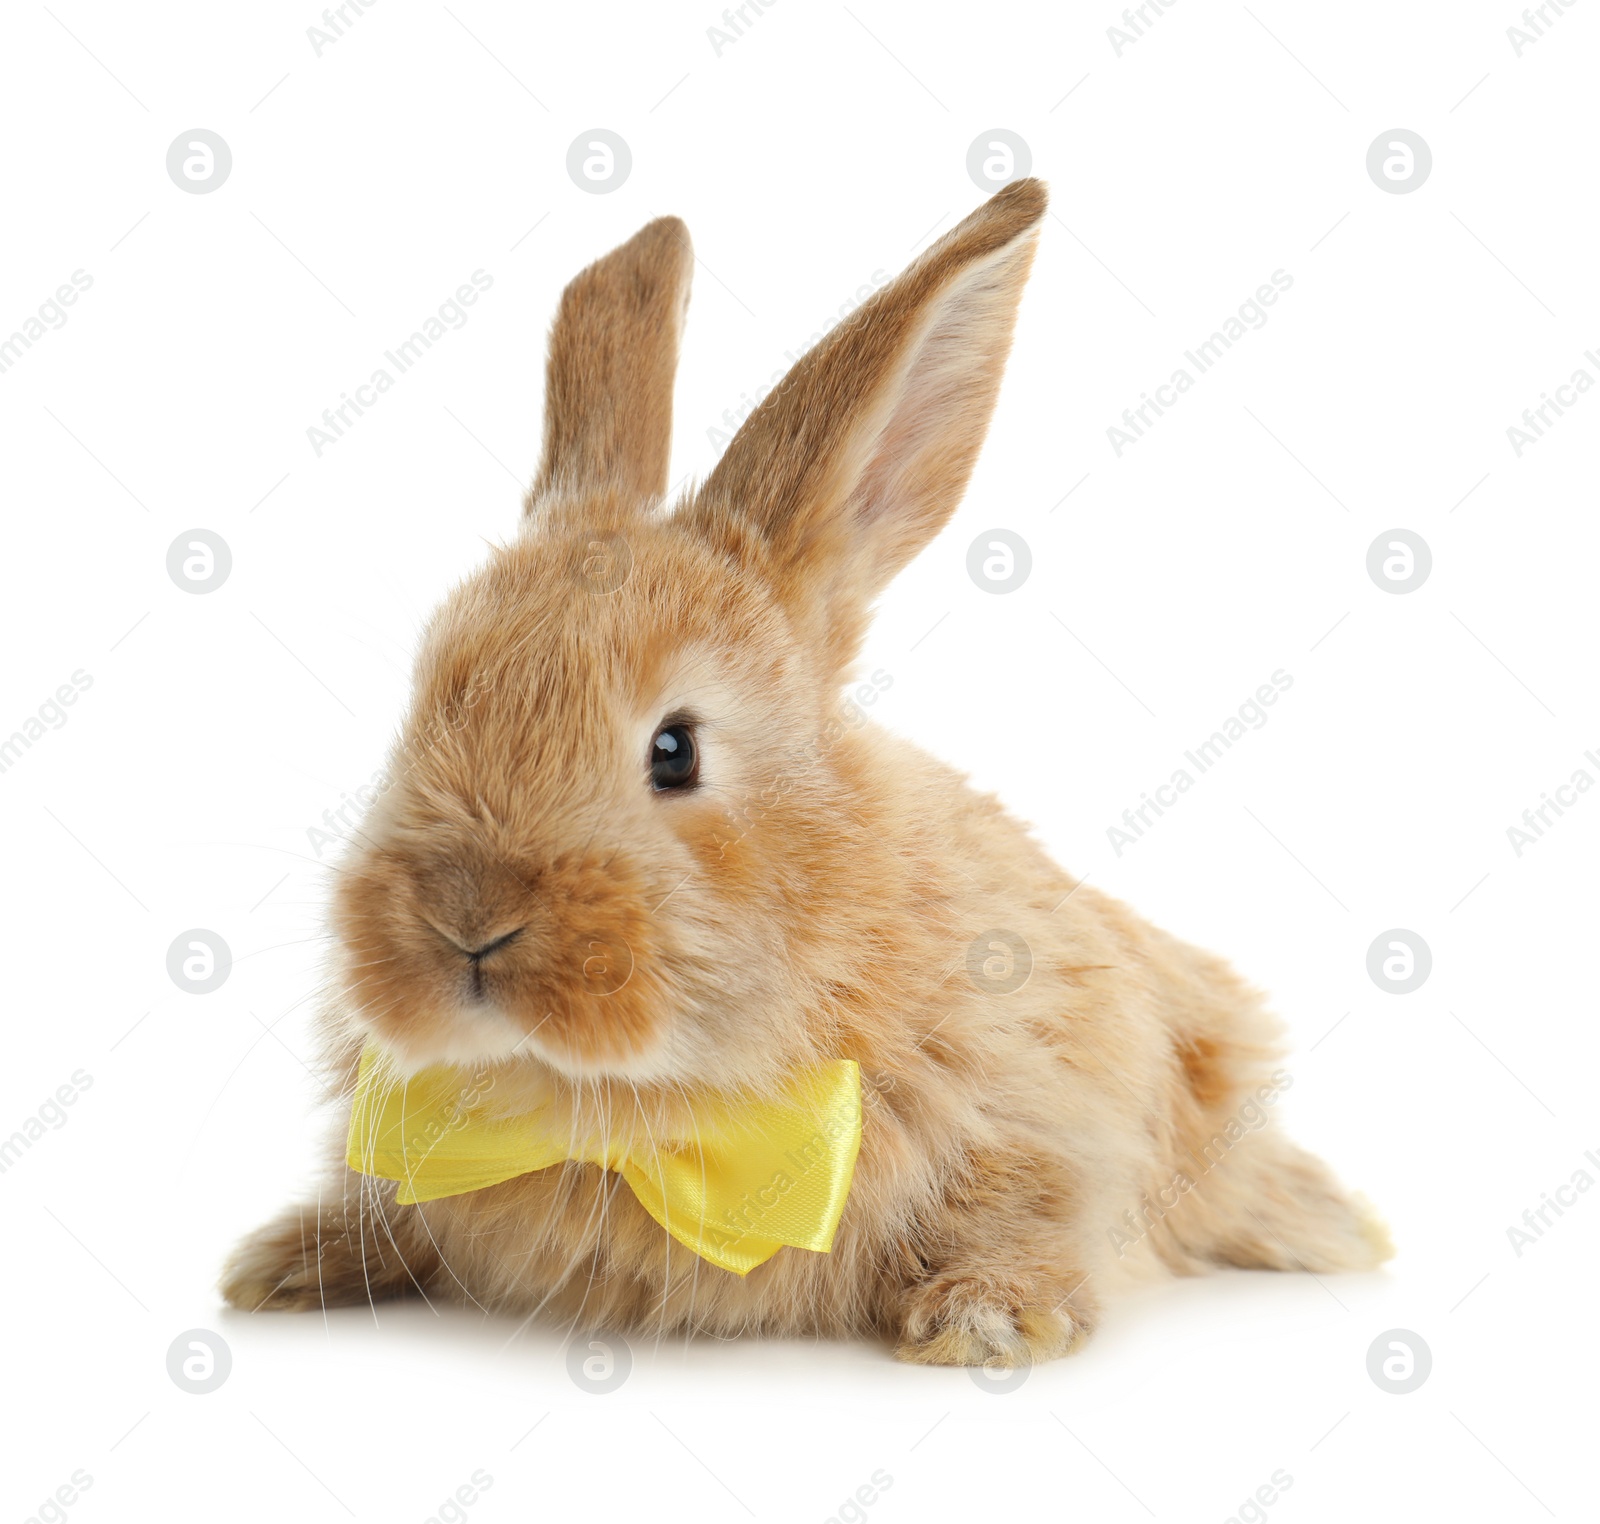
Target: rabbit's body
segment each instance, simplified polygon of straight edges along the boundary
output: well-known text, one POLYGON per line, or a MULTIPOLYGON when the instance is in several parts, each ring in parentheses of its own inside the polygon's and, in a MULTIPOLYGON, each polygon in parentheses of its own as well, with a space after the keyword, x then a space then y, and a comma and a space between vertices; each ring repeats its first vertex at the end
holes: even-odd
POLYGON ((831 1334, 886 1332, 916 1361, 1022 1363, 1062 1352, 1093 1322, 1102 1294, 1141 1269, 1194 1270, 1209 1262, 1329 1271, 1371 1267, 1388 1253, 1380 1228, 1273 1125, 1275 1033, 1256 996, 1224 967, 1066 876, 991 798, 838 700, 874 592, 953 511, 987 421, 1044 198, 1028 182, 1004 191, 809 355, 746 425, 705 487, 668 514, 660 508, 671 375, 688 265, 680 225, 658 222, 570 287, 552 340, 545 459, 524 533, 447 603, 419 660, 419 693, 388 791, 362 828, 367 848, 346 870, 337 910, 343 990, 326 1023, 330 1061, 348 1086, 362 1043, 376 1041, 403 1064, 478 1063, 494 1074, 496 1107, 555 1106, 575 1127, 636 1147, 692 1133, 696 1094, 763 1095, 797 1066, 843 1057, 860 1063, 865 1103, 855 1180, 830 1254, 785 1249, 743 1278, 703 1262, 662 1230, 615 1174, 574 1162, 420 1205, 398 1206, 392 1186, 338 1169, 317 1207, 290 1213, 240 1248, 224 1283, 236 1306, 306 1307, 413 1291, 586 1327, 831 1334), (698 749, 693 786, 665 793, 641 782, 636 758, 671 724, 698 749), (576 946, 627 966, 599 980, 576 946))

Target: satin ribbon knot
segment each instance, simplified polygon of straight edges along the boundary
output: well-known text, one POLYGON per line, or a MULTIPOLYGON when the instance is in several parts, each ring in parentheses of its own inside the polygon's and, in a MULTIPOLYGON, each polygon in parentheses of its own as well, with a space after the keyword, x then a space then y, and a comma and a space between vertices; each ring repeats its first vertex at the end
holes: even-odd
POLYGON ((620 1174, 644 1208, 675 1239, 712 1264, 742 1277, 786 1246, 828 1253, 851 1186, 861 1133, 861 1088, 858 1064, 840 1059, 797 1073, 773 1096, 735 1102, 717 1101, 696 1108, 693 1135, 626 1146, 599 1139, 573 1141, 565 1121, 550 1108, 500 1116, 488 1103, 492 1075, 436 1065, 405 1079, 370 1045, 361 1057, 348 1137, 347 1160, 352 1171, 399 1182, 398 1201, 407 1205, 470 1192, 574 1159, 620 1174))

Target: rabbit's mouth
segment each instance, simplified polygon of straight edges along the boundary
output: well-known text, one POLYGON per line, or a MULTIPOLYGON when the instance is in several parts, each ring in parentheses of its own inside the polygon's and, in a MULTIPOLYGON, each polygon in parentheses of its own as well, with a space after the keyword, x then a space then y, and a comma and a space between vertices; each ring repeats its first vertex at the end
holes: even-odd
POLYGON ((642 1080, 667 1077, 665 1049, 675 1000, 668 972, 674 961, 662 923, 649 915, 651 889, 620 852, 559 854, 545 859, 507 861, 457 836, 419 848, 404 839, 371 847, 343 876, 335 904, 335 923, 344 951, 344 981, 353 1015, 363 1030, 409 1068, 431 1064, 534 1059, 575 1078, 605 1074, 642 1080))
POLYGON ((376 1021, 358 1006, 352 1014, 352 1023, 363 1044, 372 1043, 384 1052, 401 1074, 409 1076, 432 1066, 445 1065, 464 1068, 515 1061, 529 1053, 529 1036, 503 1011, 487 1002, 481 1001, 457 1006, 437 1022, 397 1024, 376 1021))

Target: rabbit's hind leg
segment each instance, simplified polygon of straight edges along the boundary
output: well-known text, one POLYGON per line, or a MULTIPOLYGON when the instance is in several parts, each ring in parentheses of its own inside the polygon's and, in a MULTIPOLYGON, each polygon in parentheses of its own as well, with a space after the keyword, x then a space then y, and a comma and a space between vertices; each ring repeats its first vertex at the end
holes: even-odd
POLYGON ((1341 1187, 1326 1165, 1271 1126, 1245 1134, 1223 1153, 1214 1140, 1200 1152, 1199 1161, 1206 1166, 1183 1208, 1163 1222, 1194 1258, 1243 1267, 1321 1273, 1372 1270, 1395 1252, 1384 1224, 1366 1199, 1341 1187))

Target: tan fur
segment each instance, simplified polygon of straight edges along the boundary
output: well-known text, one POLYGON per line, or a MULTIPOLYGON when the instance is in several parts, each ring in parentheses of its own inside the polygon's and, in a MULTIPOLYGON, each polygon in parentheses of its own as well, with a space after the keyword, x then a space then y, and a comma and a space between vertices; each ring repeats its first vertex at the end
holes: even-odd
POLYGON ((581 492, 607 487, 641 498, 659 498, 667 488, 673 387, 680 335, 687 307, 693 259, 688 230, 679 218, 663 217, 650 223, 625 244, 584 271, 565 290, 551 340, 546 377, 546 407, 542 462, 527 506, 558 487, 581 492))
POLYGON ((691 260, 681 223, 658 221, 569 286, 552 336, 545 454, 521 535, 446 601, 419 654, 416 697, 384 792, 342 874, 335 906, 341 994, 325 1015, 329 1065, 347 1089, 362 1042, 376 1039, 405 1066, 457 1062, 487 1075, 490 1104, 509 1112, 548 1102, 627 1147, 691 1130, 697 1095, 766 1093, 796 1066, 843 1055, 861 1063, 867 1099, 856 1179, 831 1255, 786 1249, 743 1279, 702 1262, 663 1233, 616 1175, 574 1163, 415 1208, 336 1163, 317 1205, 293 1210, 242 1245, 224 1275, 235 1306, 304 1308, 418 1291, 583 1327, 890 1336, 909 1361, 1020 1364, 1064 1353, 1094 1324, 1103 1297, 1136 1274, 1226 1263, 1323 1272, 1373 1267, 1389 1253, 1380 1225, 1269 1121, 1277 1035, 1258 998, 1217 960, 1178 942, 1055 867, 1020 825, 951 770, 839 704, 873 597, 956 508, 987 428, 1046 197, 1038 182, 1018 182, 990 200, 808 354, 747 422, 701 491, 664 508, 672 376, 691 260), (678 713, 697 718, 703 777, 694 792, 654 794, 646 766, 653 733, 678 713), (1032 973, 1008 994, 968 971, 998 929, 1027 943, 1032 973), (471 975, 462 950, 517 932, 471 975))

